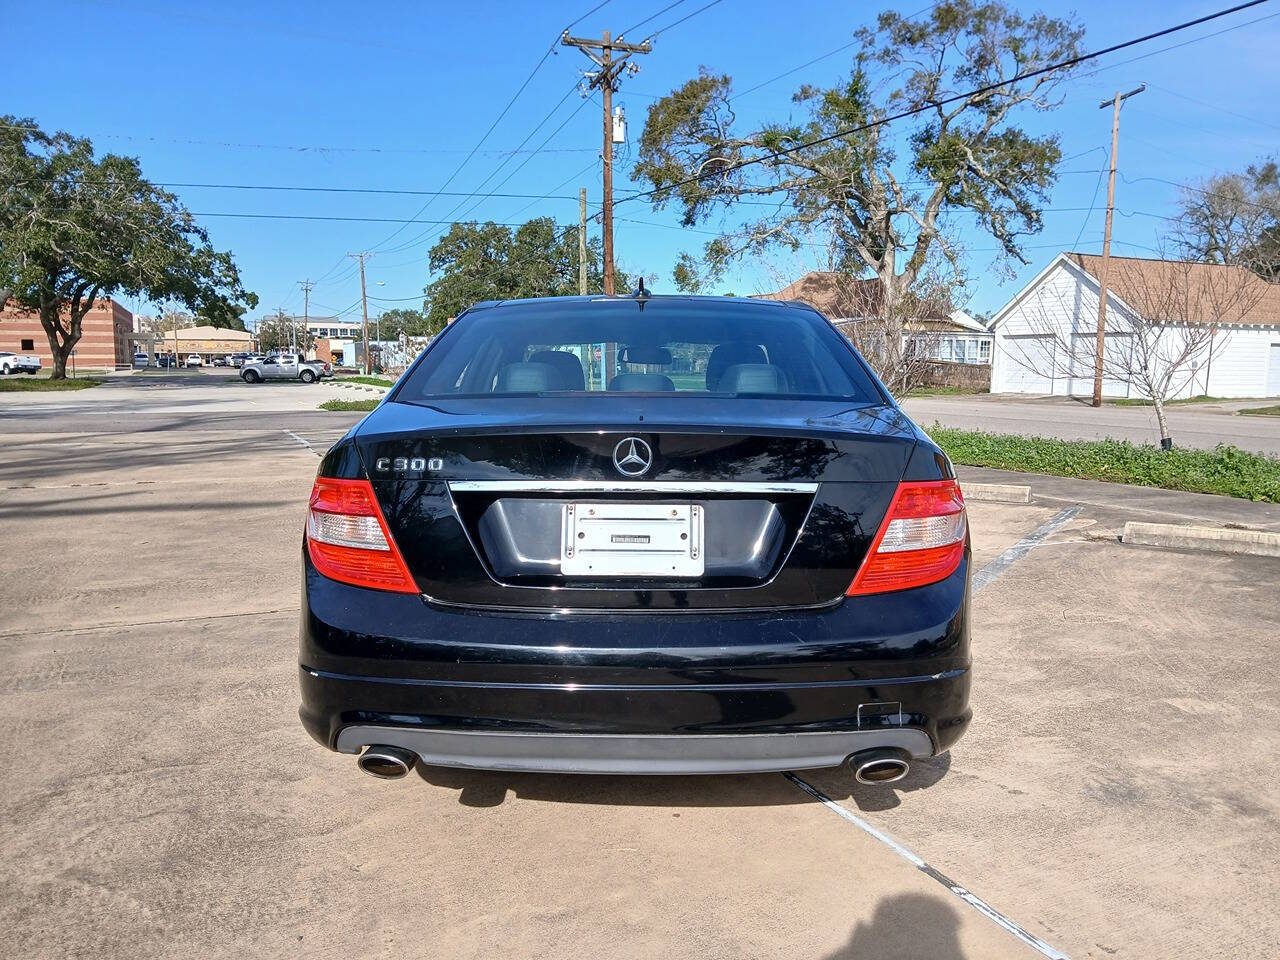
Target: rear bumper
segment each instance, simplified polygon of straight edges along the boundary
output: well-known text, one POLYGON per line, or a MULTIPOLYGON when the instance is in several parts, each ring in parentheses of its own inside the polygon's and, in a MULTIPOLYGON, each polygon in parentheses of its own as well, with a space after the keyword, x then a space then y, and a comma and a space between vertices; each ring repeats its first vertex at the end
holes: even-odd
POLYGON ((824 610, 743 612, 731 614, 502 614, 433 607, 418 596, 390 594, 339 584, 319 576, 305 559, 300 665, 301 718, 310 735, 329 749, 353 753, 372 743, 405 747, 430 764, 491 769, 613 773, 724 773, 835 766, 858 750, 891 745, 918 757, 944 752, 962 736, 969 722, 968 561, 947 581, 903 593, 851 598, 824 610))
POLYGON ((866 749, 890 747, 904 750, 915 758, 932 756, 932 744, 923 731, 911 728, 827 733, 690 735, 548 734, 415 729, 397 726, 353 725, 341 729, 336 746, 341 753, 359 753, 364 746, 391 745, 408 749, 429 765, 512 771, 607 774, 719 774, 765 772, 839 766, 849 755, 866 749))

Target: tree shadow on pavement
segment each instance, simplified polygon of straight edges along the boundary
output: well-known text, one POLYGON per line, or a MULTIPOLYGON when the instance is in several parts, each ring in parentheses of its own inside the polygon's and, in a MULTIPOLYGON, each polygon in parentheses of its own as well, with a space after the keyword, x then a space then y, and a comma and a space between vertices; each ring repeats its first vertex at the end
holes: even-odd
POLYGON ((878 905, 870 921, 858 923, 846 944, 826 956, 822 960, 945 960, 967 960, 958 938, 960 920, 955 910, 940 897, 923 894, 902 894, 888 897, 878 905))

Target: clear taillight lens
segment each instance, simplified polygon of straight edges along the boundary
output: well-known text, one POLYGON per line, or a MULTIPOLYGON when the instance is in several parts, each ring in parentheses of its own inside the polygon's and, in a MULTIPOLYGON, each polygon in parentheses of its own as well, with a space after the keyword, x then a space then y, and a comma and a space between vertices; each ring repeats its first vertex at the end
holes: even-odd
POLYGON ((315 482, 310 500, 306 540, 310 557, 318 572, 331 579, 366 588, 406 593, 418 593, 417 588, 386 526, 369 481, 318 477, 315 482))
POLYGON ((957 480, 901 483, 874 542, 848 591, 850 596, 908 589, 936 582, 950 576, 963 560, 967 527, 963 498, 957 480))

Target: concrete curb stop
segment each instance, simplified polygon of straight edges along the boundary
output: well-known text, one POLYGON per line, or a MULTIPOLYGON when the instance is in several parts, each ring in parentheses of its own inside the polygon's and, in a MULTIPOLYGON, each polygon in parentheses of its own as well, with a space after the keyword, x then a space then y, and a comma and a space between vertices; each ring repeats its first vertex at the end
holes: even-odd
POLYGON ((1031 503, 1031 486, 1025 485, 986 483, 971 483, 962 484, 963 495, 966 500, 982 502, 1031 503))
POLYGON ((1129 521, 1124 526, 1121 538, 1122 542, 1143 545, 1280 557, 1280 533, 1222 528, 1129 521))

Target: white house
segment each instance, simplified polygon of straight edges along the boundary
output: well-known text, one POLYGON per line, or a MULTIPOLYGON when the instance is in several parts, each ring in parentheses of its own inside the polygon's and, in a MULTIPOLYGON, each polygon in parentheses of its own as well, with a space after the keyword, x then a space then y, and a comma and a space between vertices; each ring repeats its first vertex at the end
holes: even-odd
MULTIPOLYGON (((1208 343, 1182 366, 1170 398, 1190 396, 1257 397, 1280 395, 1280 284, 1270 284, 1237 267, 1112 256, 1108 273, 1108 311, 1106 349, 1108 361, 1130 348, 1131 326, 1142 304, 1166 303, 1167 340, 1185 342, 1184 331, 1193 327, 1208 331, 1208 343)), ((1101 257, 1089 254, 1061 253, 992 318, 989 327, 994 335, 991 392, 1070 396, 1092 396, 1099 293, 1097 275, 1101 257)), ((1114 397, 1142 396, 1132 383, 1112 369, 1103 382, 1104 395, 1114 397)), ((1163 308, 1147 306, 1149 313, 1163 308)))
MULTIPOLYGON (((758 298, 803 302, 813 306, 830 319, 837 328, 849 336, 855 326, 878 311, 883 293, 880 282, 875 279, 860 279, 836 272, 811 271, 795 282, 774 293, 758 294, 758 298)), ((949 363, 990 364, 993 337, 986 327, 963 311, 946 309, 937 304, 932 315, 906 321, 903 341, 914 340, 917 348, 929 351, 931 360, 949 363)))

